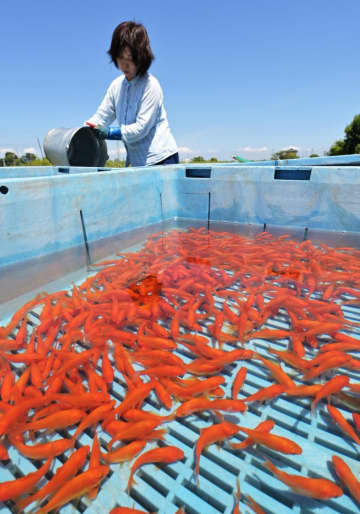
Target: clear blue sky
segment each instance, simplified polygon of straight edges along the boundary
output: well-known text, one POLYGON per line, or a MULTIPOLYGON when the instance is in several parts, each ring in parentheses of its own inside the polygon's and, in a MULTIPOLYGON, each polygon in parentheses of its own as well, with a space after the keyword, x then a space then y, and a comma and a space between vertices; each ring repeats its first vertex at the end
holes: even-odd
POLYGON ((291 146, 299 147, 300 156, 315 152, 322 154, 335 140, 344 136, 344 128, 360 110, 360 38, 359 34, 360 0, 216 0, 200 1, 98 0, 33 0, 1 0, 0 60, 0 150, 13 149, 19 153, 32 147, 39 154, 37 137, 41 142, 50 128, 80 126, 96 109, 110 83, 119 73, 106 55, 114 26, 127 19, 143 23, 148 30, 152 47, 156 58, 150 70, 159 80, 163 90, 170 124, 183 158, 199 155, 229 159, 236 153, 248 158, 268 158, 272 152, 291 146))

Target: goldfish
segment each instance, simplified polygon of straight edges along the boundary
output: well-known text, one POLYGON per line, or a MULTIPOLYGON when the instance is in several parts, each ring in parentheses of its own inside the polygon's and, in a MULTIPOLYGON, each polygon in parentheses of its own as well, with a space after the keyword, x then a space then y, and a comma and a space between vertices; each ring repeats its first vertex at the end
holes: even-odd
POLYGON ((315 395, 314 401, 312 403, 311 408, 312 413, 315 408, 317 403, 323 398, 339 392, 346 386, 349 384, 349 377, 342 375, 336 375, 325 384, 323 386, 315 395))
POLYGON ((0 501, 13 500, 31 490, 49 470, 52 462, 52 458, 48 458, 48 459, 39 469, 24 476, 15 480, 2 482, 0 484, 0 501))
POLYGON ((291 440, 287 438, 266 432, 262 430, 250 429, 244 427, 238 426, 239 430, 246 433, 251 439, 254 443, 262 445, 284 454, 302 454, 302 448, 298 444, 291 440))
POLYGON ((264 510, 259 506, 251 496, 250 494, 246 495, 246 499, 251 509, 257 514, 266 514, 264 510))
MULTIPOLYGON (((93 441, 89 463, 88 470, 95 469, 101 464, 100 461, 101 453, 100 446, 97 434, 95 431, 95 435, 93 441)), ((89 490, 86 494, 87 498, 93 500, 97 497, 98 491, 98 485, 95 485, 95 487, 89 490)))
POLYGON ((146 438, 162 421, 151 419, 146 419, 141 421, 133 423, 127 423, 124 427, 117 430, 114 434, 112 439, 108 445, 109 451, 117 440, 141 440, 146 438))
POLYGON ((337 423, 344 433, 345 433, 351 438, 358 444, 360 444, 360 439, 354 430, 344 417, 340 411, 334 407, 330 405, 327 405, 327 409, 329 413, 333 420, 337 423))
POLYGON ((118 463, 127 461, 131 460, 139 453, 144 449, 146 445, 146 441, 135 440, 128 444, 110 452, 101 454, 104 461, 108 463, 108 464, 113 463, 118 463))
POLYGON ((237 373, 234 380, 233 379, 232 390, 232 399, 235 400, 237 399, 239 391, 240 391, 245 380, 246 379, 247 369, 246 367, 241 367, 237 373))
POLYGON ((209 400, 206 398, 201 397, 199 398, 195 398, 191 400, 186 401, 181 405, 178 408, 175 413, 176 417, 184 417, 189 415, 195 412, 206 410, 226 410, 232 412, 242 412, 246 411, 246 406, 243 401, 239 400, 209 400))
POLYGON ((241 492, 239 479, 237 479, 236 483, 236 487, 237 489, 235 494, 234 492, 235 500, 235 504, 232 514, 241 514, 240 508, 241 492))
POLYGON ((274 464, 267 460, 264 464, 266 468, 280 480, 294 490, 298 494, 320 500, 325 500, 336 497, 340 497, 343 493, 342 489, 333 482, 327 479, 321 478, 311 478, 298 475, 289 474, 278 469, 274 464))
POLYGON ((84 418, 86 414, 82 410, 78 409, 66 409, 59 412, 56 412, 47 416, 43 417, 39 420, 30 422, 23 425, 23 430, 42 430, 40 429, 54 430, 61 429, 73 425, 77 423, 84 418))
POLYGON ((272 399, 282 394, 285 390, 284 386, 277 384, 276 384, 264 388, 249 396, 244 399, 244 402, 252 402, 256 401, 261 402, 272 399))
POLYGON ((197 441, 195 451, 195 474, 198 478, 199 472, 200 460, 200 456, 204 447, 208 446, 213 443, 218 441, 222 441, 231 437, 237 433, 240 429, 237 425, 229 422, 224 421, 224 422, 210 426, 201 430, 200 435, 197 441))
POLYGON ((336 473, 342 482, 349 491, 351 495, 355 500, 356 502, 360 504, 360 484, 359 480, 355 477, 350 468, 339 456, 333 455, 332 460, 336 473))
POLYGON ((265 358, 258 354, 254 358, 259 360, 267 367, 274 378, 279 384, 285 387, 285 389, 290 389, 295 387, 295 382, 282 370, 281 366, 265 358))
POLYGON ((117 415, 120 418, 124 412, 143 402, 150 392, 154 387, 154 383, 150 382, 142 385, 132 391, 128 392, 124 399, 119 406, 115 408, 112 414, 113 416, 117 415))
POLYGON ((22 510, 28 505, 35 501, 39 502, 57 490, 67 481, 74 477, 78 471, 83 465, 91 448, 87 445, 76 450, 62 466, 57 469, 53 477, 47 482, 45 486, 31 496, 25 498, 17 503, 17 507, 22 510))
POLYGON ((310 368, 304 375, 304 380, 309 380, 315 378, 320 375, 326 371, 340 367, 344 365, 351 360, 351 356, 343 354, 341 355, 332 357, 327 359, 321 364, 319 366, 310 368))
POLYGON ((129 491, 134 483, 133 476, 137 469, 141 466, 148 463, 155 463, 161 462, 166 464, 175 462, 184 458, 184 451, 174 446, 163 446, 165 447, 157 448, 153 449, 146 452, 136 459, 134 463, 131 468, 130 475, 128 482, 127 489, 129 491))
POLYGON ((13 434, 10 434, 9 438, 11 442, 18 450, 21 454, 27 457, 34 459, 42 459, 59 455, 63 453, 72 446, 72 440, 64 438, 49 442, 32 445, 27 445, 23 443, 22 436, 13 434))
POLYGON ((219 386, 225 383, 224 377, 220 376, 214 376, 203 380, 199 379, 192 379, 188 381, 185 386, 185 381, 181 382, 180 380, 176 381, 183 386, 184 390, 183 392, 184 396, 188 396, 189 399, 195 396, 202 394, 208 394, 219 386))
POLYGON ((37 510, 37 514, 45 514, 64 505, 74 499, 79 498, 86 493, 98 485, 105 477, 108 474, 109 470, 108 466, 99 466, 84 472, 76 476, 70 480, 61 487, 57 491, 48 502, 46 505, 37 510))
MULTIPOLYGON (((252 239, 238 234, 203 229, 171 231, 151 236, 140 250, 122 254, 108 262, 104 261, 96 274, 66 291, 40 295, 17 311, 5 327, 0 327, 0 437, 31 458, 46 458, 56 454, 64 461, 84 429, 91 438, 95 430, 88 472, 100 467, 100 460, 108 464, 136 458, 148 441, 164 439, 166 432, 162 424, 190 414, 208 410, 220 418, 222 412, 235 412, 252 417, 246 410, 251 401, 260 401, 280 395, 291 401, 292 396, 311 398, 313 410, 323 397, 351 408, 356 429, 336 410, 329 405, 327 423, 336 422, 345 433, 357 441, 360 386, 339 378, 322 384, 313 381, 328 371, 342 367, 346 370, 360 370, 360 360, 352 356, 360 347, 360 340, 346 334, 360 323, 346 318, 343 305, 358 305, 360 296, 360 252, 350 248, 334 249, 307 241, 300 243, 281 236, 276 238, 265 232, 252 239), (76 425, 74 438, 43 443, 37 430, 52 430, 69 426, 76 425), (254 364, 270 374, 275 383, 262 389, 254 383, 254 364), (111 436, 110 447, 117 441, 121 441, 116 449, 101 453, 97 434, 101 429, 111 436), (301 385, 285 372, 283 363, 294 368, 309 385, 301 385), (242 389, 245 380, 255 387, 255 394, 245 398, 242 389), (262 355, 246 347, 247 342, 256 340, 263 349, 262 355), (251 365, 234 374, 238 361, 251 360, 251 365), (153 406, 167 409, 170 414, 158 416, 154 413, 153 406), (281 329, 273 323, 275 316, 282 319, 281 329), (262 339, 274 341, 271 346, 263 347, 262 339), (124 388, 125 393, 118 395, 119 388, 124 388), (351 393, 343 393, 346 386, 351 393)), ((266 441, 270 448, 291 452, 291 443, 270 432, 275 426, 271 419, 256 425, 243 441, 231 446, 241 449, 266 441)), ((203 441, 227 439, 227 432, 215 425, 213 431, 201 433, 195 452, 195 466, 198 475, 203 441)), ((80 480, 72 491, 62 495, 62 501, 74 494, 96 497, 100 482, 90 480, 84 484, 80 480)), ((52 483, 52 496, 63 487, 56 474, 39 492, 52 483)), ((6 444, 0 454, 4 459, 8 457, 6 444)), ((72 481, 80 472, 74 463, 72 481)), ((248 506, 254 510, 262 508, 248 501, 248 506)))
MULTIPOLYGON (((272 420, 266 420, 262 422, 261 422, 256 426, 254 430, 266 432, 270 432, 274 427, 276 423, 272 420)), ((231 444, 232 448, 237 450, 244 449, 256 443, 252 440, 250 436, 240 443, 235 443, 231 444)))
POLYGON ((88 427, 97 423, 101 420, 107 417, 109 413, 114 407, 115 401, 108 402, 110 403, 99 405, 83 419, 77 428, 72 438, 73 443, 75 444, 75 441, 80 434, 88 427))

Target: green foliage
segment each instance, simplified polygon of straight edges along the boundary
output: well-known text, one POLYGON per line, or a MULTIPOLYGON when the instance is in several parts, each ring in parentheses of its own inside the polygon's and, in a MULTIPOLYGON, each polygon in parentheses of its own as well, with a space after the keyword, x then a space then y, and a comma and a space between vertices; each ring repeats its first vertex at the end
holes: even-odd
POLYGON ((15 153, 11 152, 5 152, 5 159, 0 159, 0 166, 50 166, 53 164, 46 158, 41 158, 43 159, 38 158, 35 154, 30 153, 26 153, 19 158, 15 153))
POLYGON ((122 160, 108 160, 105 165, 105 167, 116 168, 120 168, 125 167, 125 160, 121 161, 122 160))
POLYGON ((37 158, 35 155, 35 159, 25 165, 30 166, 52 166, 52 163, 46 158, 41 158, 43 159, 37 158))
POLYGON ((360 113, 354 116, 353 120, 350 124, 346 126, 345 131, 345 136, 343 140, 338 140, 333 143, 329 150, 328 155, 346 155, 360 153, 360 113))
POLYGON ((193 163, 201 163, 206 162, 205 159, 201 156, 197 156, 195 157, 190 161, 193 163))
POLYGON ((12 152, 6 152, 4 162, 5 160, 5 166, 16 166, 17 164, 18 158, 16 154, 12 152))
POLYGON ((299 151, 293 148, 290 148, 285 150, 281 150, 273 154, 271 157, 272 160, 285 160, 299 158, 298 152, 299 151))
POLYGON ((333 156, 338 155, 342 155, 347 154, 345 147, 345 143, 344 140, 336 140, 330 148, 328 154, 328 155, 333 156))
POLYGON ((37 159, 37 156, 35 154, 27 152, 20 158, 24 163, 28 163, 33 161, 37 159))
POLYGON ((312 154, 308 157, 312 158, 319 157, 319 155, 315 153, 312 154))

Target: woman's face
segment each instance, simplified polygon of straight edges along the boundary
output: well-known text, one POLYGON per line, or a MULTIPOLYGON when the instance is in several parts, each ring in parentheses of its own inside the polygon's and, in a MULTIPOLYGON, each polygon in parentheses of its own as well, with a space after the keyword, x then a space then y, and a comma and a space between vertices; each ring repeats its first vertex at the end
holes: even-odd
POLYGON ((131 52, 129 48, 125 46, 125 48, 121 54, 116 58, 116 62, 118 67, 124 74, 128 81, 130 81, 135 77, 137 72, 137 68, 132 58, 131 52))

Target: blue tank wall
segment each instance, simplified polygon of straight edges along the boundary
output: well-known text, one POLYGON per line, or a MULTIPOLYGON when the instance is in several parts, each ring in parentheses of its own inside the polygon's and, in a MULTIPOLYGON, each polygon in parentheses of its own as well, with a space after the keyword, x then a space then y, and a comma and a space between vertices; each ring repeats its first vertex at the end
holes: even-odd
POLYGON ((56 167, 38 168, 1 168, 0 191, 9 190, 6 194, 0 192, 0 262, 1 266, 62 250, 83 243, 80 214, 82 210, 89 242, 166 220, 179 218, 261 224, 356 232, 360 232, 360 167, 344 167, 280 168, 273 166, 223 166, 219 164, 211 167, 182 165, 145 168, 114 169, 100 172, 95 168, 68 168, 69 173, 60 173, 56 167), (187 169, 196 170, 192 177, 187 177, 187 169))

